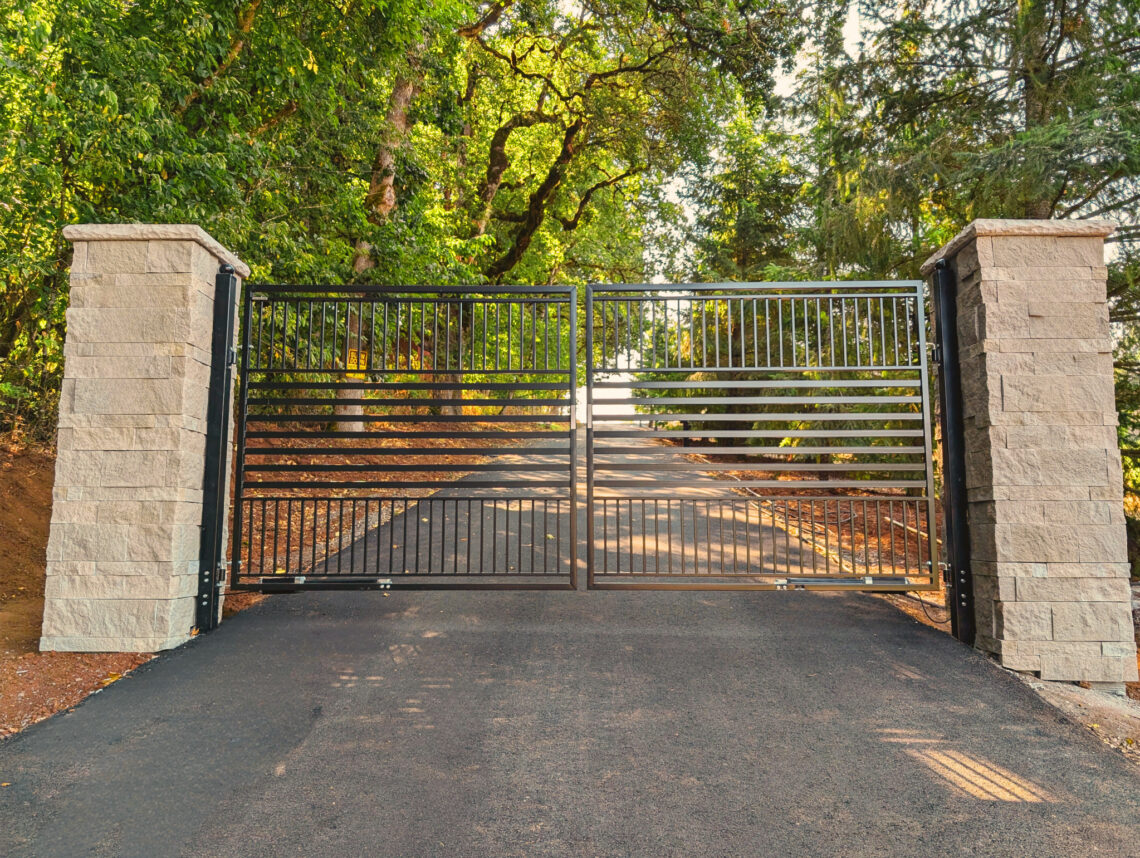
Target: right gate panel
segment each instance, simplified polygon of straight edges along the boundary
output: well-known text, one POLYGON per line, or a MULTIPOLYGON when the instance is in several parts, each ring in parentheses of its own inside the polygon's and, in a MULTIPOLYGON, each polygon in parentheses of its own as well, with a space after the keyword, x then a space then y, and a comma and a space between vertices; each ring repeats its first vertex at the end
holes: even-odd
POLYGON ((591 588, 783 588, 934 589, 938 587, 923 286, 918 282, 805 283, 590 287, 586 294, 588 574, 591 588))

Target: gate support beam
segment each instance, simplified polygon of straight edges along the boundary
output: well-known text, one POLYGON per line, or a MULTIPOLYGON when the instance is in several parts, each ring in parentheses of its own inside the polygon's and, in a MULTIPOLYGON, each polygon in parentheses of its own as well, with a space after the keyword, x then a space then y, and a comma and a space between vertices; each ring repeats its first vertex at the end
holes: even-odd
POLYGON ((1119 683, 1137 678, 1122 497, 1122 470, 1118 445, 1103 243, 1113 226, 1097 221, 977 220, 922 266, 928 276, 943 258, 955 276, 970 565, 974 596, 975 646, 996 656, 1004 667, 1038 674, 1045 679, 1119 683))
MULTIPOLYGON (((42 650, 101 651, 154 651, 173 647, 189 639, 194 623, 202 533, 208 397, 210 391, 216 279, 220 263, 231 265, 237 278, 248 275, 248 268, 196 225, 69 225, 63 235, 74 243, 65 347, 65 371, 61 394, 53 510, 49 540, 42 650)), ((219 540, 225 541, 225 518, 215 517, 219 540)))
POLYGON ((966 462, 959 346, 957 328, 957 273, 945 258, 936 263, 933 281, 934 293, 935 363, 937 367, 943 492, 944 543, 947 548, 949 603, 952 631, 956 638, 970 645, 974 645, 976 632, 973 583, 971 575, 966 478, 966 462))

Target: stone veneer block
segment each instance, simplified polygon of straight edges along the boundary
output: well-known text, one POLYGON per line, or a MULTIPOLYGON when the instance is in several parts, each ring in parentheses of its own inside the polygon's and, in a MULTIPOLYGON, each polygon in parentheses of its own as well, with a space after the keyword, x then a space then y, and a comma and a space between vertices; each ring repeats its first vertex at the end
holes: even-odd
POLYGON ((194 225, 82 225, 65 227, 64 237, 74 242, 52 519, 49 539, 45 607, 40 650, 97 651, 156 651, 176 646, 190 637, 195 615, 204 464, 205 429, 216 273, 220 264, 230 264, 243 279, 250 269, 202 230, 194 225))
POLYGON ((1113 225, 1100 221, 976 220, 922 267, 927 275, 939 259, 947 258, 958 280, 958 333, 961 351, 968 508, 978 647, 997 656, 1003 666, 1053 679, 1119 683, 1137 679, 1123 510, 1122 472, 1117 437, 1103 244, 1113 225))

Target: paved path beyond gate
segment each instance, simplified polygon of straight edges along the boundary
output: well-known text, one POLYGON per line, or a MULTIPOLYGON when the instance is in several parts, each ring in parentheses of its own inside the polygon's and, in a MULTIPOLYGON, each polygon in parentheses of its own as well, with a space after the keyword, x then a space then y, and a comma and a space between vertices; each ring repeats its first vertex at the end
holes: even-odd
POLYGON ((5 856, 166 855, 442 856, 963 855, 1014 856, 1135 855, 1140 838, 1140 780, 1130 766, 974 652, 866 595, 797 593, 404 592, 391 594, 308 593, 276 598, 237 616, 189 646, 162 656, 78 707, 0 745, 0 849, 5 856))

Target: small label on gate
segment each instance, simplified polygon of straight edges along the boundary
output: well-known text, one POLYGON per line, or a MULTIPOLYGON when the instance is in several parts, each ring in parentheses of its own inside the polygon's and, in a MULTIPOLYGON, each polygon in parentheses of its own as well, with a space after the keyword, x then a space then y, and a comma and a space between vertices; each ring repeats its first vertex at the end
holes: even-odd
POLYGON ((361 380, 366 379, 365 372, 358 372, 367 368, 367 354, 354 349, 347 350, 346 369, 350 371, 345 374, 349 378, 361 380))

